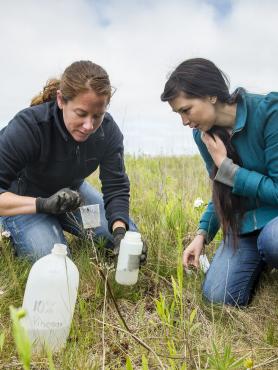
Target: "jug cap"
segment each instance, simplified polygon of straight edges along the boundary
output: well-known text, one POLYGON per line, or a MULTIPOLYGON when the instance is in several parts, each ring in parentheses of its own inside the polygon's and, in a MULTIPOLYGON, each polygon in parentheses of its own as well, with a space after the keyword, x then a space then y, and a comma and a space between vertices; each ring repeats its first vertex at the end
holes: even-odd
POLYGON ((58 255, 62 255, 66 256, 67 254, 67 246, 63 244, 59 243, 55 243, 54 246, 51 251, 52 253, 58 255))

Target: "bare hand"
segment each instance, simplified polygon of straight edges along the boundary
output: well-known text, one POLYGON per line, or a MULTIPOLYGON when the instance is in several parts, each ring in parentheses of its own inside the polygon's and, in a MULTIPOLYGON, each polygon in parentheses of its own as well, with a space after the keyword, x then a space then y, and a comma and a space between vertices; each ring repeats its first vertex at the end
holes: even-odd
POLYGON ((183 264, 186 269, 188 269, 191 264, 197 268, 199 267, 199 258, 203 249, 205 240, 203 235, 197 235, 192 242, 188 245, 184 251, 183 256, 183 264))
POLYGON ((216 166, 219 168, 224 159, 227 157, 227 151, 225 146, 223 142, 217 135, 213 135, 213 139, 208 133, 202 132, 201 138, 208 150, 216 166))

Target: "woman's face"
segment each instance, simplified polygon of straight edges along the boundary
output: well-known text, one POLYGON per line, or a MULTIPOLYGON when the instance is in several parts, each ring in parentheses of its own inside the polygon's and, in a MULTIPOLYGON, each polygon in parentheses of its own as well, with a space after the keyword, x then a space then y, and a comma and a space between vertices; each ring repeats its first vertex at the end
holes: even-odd
POLYGON ((207 131, 211 128, 216 124, 216 109, 215 105, 216 99, 211 97, 197 98, 188 98, 185 93, 180 93, 180 95, 173 99, 169 101, 170 106, 171 106, 173 111, 181 115, 183 125, 186 126, 188 125, 191 128, 197 128, 202 131, 207 131))
POLYGON ((109 101, 109 97, 105 95, 98 95, 92 90, 79 94, 73 99, 66 102, 63 100, 61 91, 57 90, 57 102, 59 107, 62 111, 65 125, 68 131, 75 141, 80 142, 86 141, 90 135, 98 129, 102 123, 109 101))

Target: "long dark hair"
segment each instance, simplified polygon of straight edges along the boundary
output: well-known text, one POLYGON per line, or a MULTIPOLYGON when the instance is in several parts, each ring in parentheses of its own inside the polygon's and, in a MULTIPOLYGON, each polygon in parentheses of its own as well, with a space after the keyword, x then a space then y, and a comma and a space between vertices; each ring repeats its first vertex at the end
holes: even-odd
POLYGON ((189 59, 183 62, 172 72, 165 85, 164 90, 161 96, 161 101, 169 101, 177 97, 182 91, 189 97, 198 97, 202 98, 208 96, 217 96, 218 101, 225 103, 230 102, 231 96, 229 92, 229 81, 227 76, 212 62, 203 58, 192 58, 194 59, 189 59))
MULTIPOLYGON (((231 235, 234 247, 237 246, 238 237, 240 226, 245 210, 245 198, 232 193, 232 188, 229 186, 215 180, 212 181, 212 200, 222 228, 224 240, 231 235)), ((215 126, 207 132, 213 139, 213 135, 217 135, 223 142, 227 151, 227 157, 233 160, 234 164, 242 165, 242 162, 231 142, 231 137, 228 131, 222 127, 215 126)), ((218 170, 217 166, 214 164, 212 171, 212 178, 214 178, 218 170)))
MULTIPOLYGON (((172 72, 165 85, 164 90, 161 96, 161 101, 170 101, 178 97, 181 93, 185 93, 187 98, 192 98, 217 97, 217 101, 228 104, 233 104, 238 101, 240 94, 240 89, 236 90, 233 94, 229 94, 229 81, 226 75, 212 62, 203 58, 193 58, 183 62, 172 72)), ((237 242, 240 225, 244 212, 244 198, 238 196, 233 194, 231 187, 213 180, 213 193, 212 197, 218 217, 222 226, 224 238, 228 237, 228 232, 231 232, 235 247, 237 242)), ((230 136, 227 130, 217 126, 215 126, 207 132, 212 136, 217 134, 223 142, 227 150, 227 156, 233 160, 233 162, 240 165, 241 161, 232 144, 230 136)), ((218 170, 214 164, 213 173, 213 178, 218 170)))

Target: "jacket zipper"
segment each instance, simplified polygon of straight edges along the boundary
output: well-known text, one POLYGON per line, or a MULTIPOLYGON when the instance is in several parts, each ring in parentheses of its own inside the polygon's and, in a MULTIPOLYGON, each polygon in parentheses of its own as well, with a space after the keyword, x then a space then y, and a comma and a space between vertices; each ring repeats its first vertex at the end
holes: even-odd
POLYGON ((78 164, 80 164, 80 148, 78 144, 76 147, 76 148, 75 152, 78 164))
POLYGON ((17 180, 17 189, 18 195, 23 195, 22 192, 22 184, 23 182, 21 176, 19 176, 17 180))

